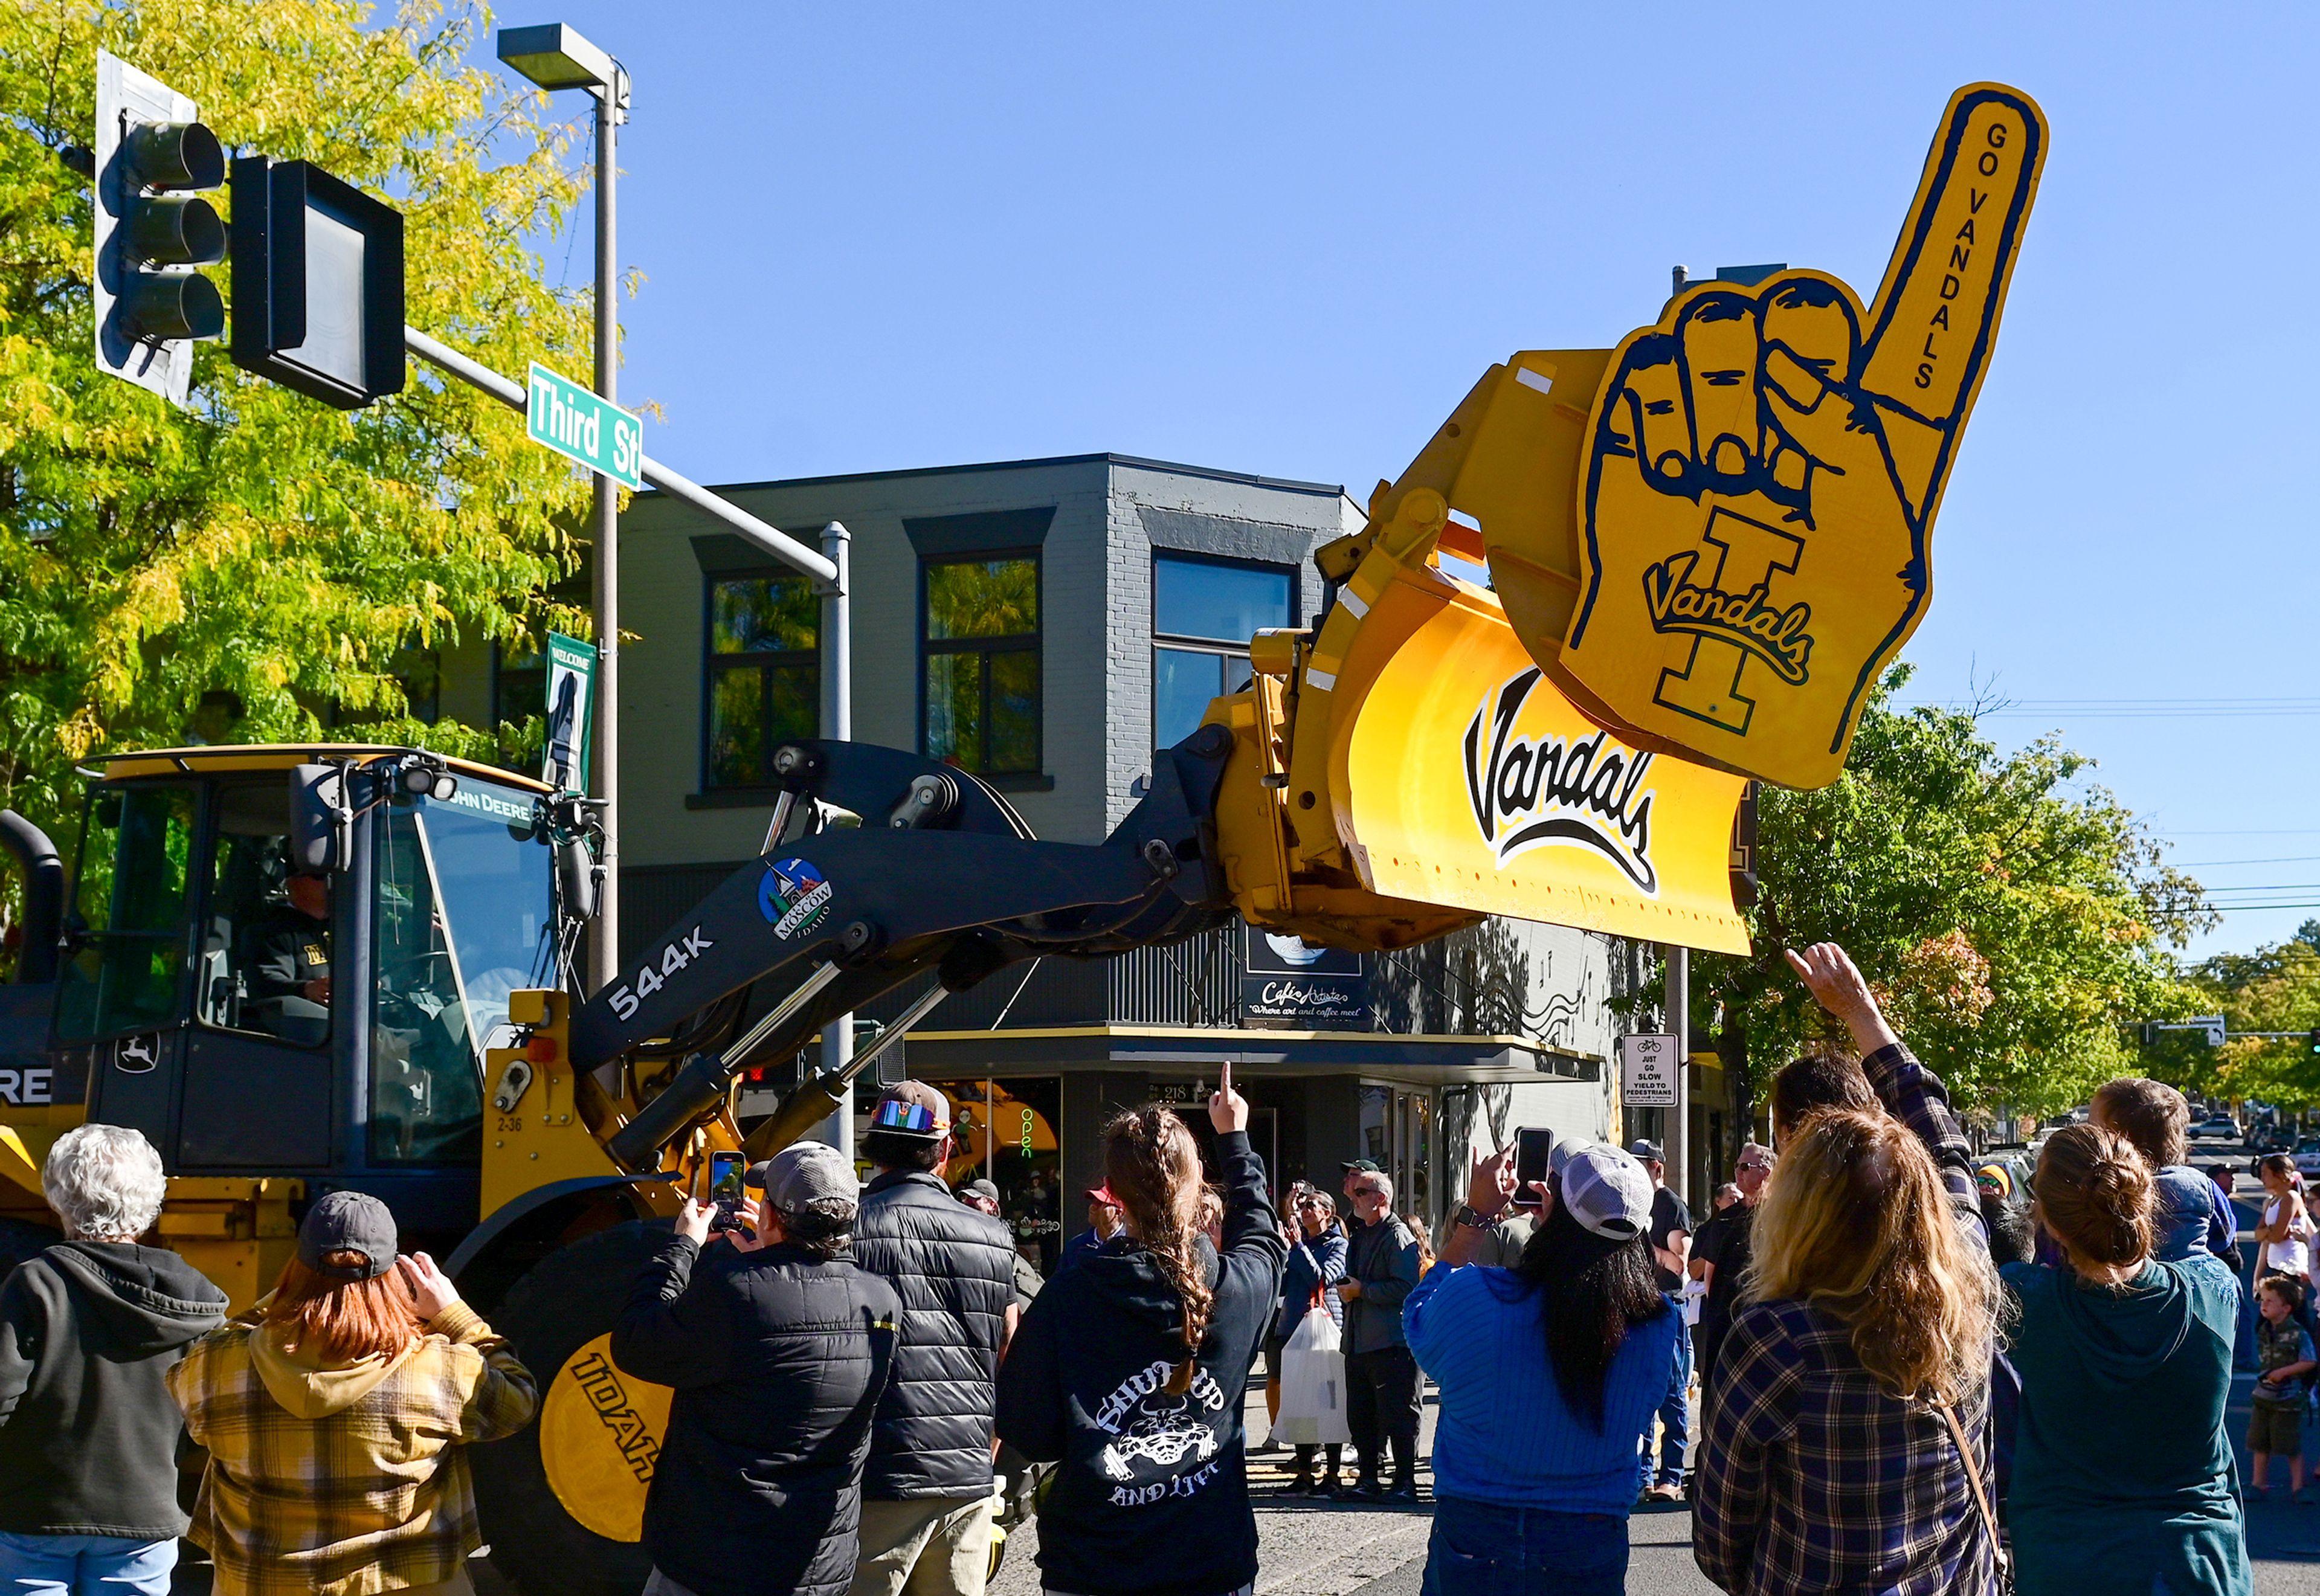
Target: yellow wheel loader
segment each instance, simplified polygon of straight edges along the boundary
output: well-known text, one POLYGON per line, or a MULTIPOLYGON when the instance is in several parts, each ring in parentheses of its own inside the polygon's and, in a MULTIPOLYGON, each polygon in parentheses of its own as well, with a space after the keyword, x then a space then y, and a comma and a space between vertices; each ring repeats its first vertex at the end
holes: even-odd
POLYGON ((802 740, 779 749, 768 846, 592 994, 571 974, 598 882, 588 802, 518 776, 412 748, 340 745, 188 748, 103 758, 69 865, 34 827, 0 811, 0 839, 23 874, 26 934, 14 985, 0 988, 0 1268, 55 1238, 38 1174, 54 1138, 85 1120, 136 1127, 160 1149, 170 1180, 157 1232, 247 1307, 277 1274, 306 1204, 333 1188, 372 1192, 394 1210, 407 1247, 431 1249, 543 1382, 538 1423, 473 1455, 486 1538, 526 1591, 632 1596, 646 1577, 639 1528, 669 1399, 612 1363, 609 1327, 656 1235, 720 1150, 766 1156, 848 1101, 851 1077, 949 994, 1032 957, 1090 959, 1181 939, 1232 919, 1346 949, 1409 947, 1497 913, 1704 948, 1745 950, 1731 841, 1746 775, 1812 785, 1835 778, 1867 681, 1923 614, 1932 512, 1988 353, 2045 142, 2043 119, 2016 92, 1984 84, 1954 97, 1875 305, 1810 272, 1689 290, 1617 349, 1519 353, 1490 371, 1352 534, 1316 556, 1331 596, 1316 627, 1253 639, 1254 681, 1154 763, 1149 792, 1101 845, 1046 843, 983 782, 924 757, 868 745, 802 740), (901 993, 902 1013, 843 1074, 820 1072, 750 1127, 733 1112, 741 1069, 795 1054, 830 1020, 901 993))

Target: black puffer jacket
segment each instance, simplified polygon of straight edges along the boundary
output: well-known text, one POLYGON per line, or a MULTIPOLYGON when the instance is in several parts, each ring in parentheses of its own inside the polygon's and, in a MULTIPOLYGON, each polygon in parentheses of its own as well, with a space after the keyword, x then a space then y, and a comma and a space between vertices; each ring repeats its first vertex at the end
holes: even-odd
POLYGON ((647 1500, 642 1534, 657 1566, 699 1596, 758 1596, 775 1591, 811 1596, 843 1596, 856 1572, 863 1465, 876 1403, 891 1373, 900 1306, 891 1287, 843 1259, 825 1260, 802 1247, 781 1243, 748 1255, 712 1242, 705 1258, 692 1241, 675 1237, 639 1278, 612 1337, 612 1357, 626 1373, 675 1388, 666 1436, 647 1500))
POLYGON ((88 1535, 159 1542, 184 1534, 188 1521, 177 1504, 175 1453, 184 1422, 163 1382, 189 1344, 223 1321, 226 1295, 176 1253, 120 1242, 67 1241, 17 1266, 0 1286, 0 1531, 31 1535, 88 1535))
POLYGON ((1014 1301, 1014 1249, 1005 1223, 965 1206, 932 1174, 895 1170, 882 1173, 867 1185, 861 1206, 855 1247, 857 1264, 892 1283, 902 1302, 902 1335, 893 1380, 880 1406, 863 1492, 868 1500, 975 1496, 991 1491, 995 1377, 1006 1313, 1014 1301))

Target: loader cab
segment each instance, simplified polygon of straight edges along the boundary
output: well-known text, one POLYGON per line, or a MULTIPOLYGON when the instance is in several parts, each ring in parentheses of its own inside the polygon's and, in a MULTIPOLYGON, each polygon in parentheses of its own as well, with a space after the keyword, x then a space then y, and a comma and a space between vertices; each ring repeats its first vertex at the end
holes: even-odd
POLYGON ((398 778, 411 750, 195 748, 111 761, 89 798, 71 877, 50 1044, 60 1095, 81 1086, 89 1120, 134 1126, 154 1141, 173 1176, 299 1176, 310 1197, 339 1186, 372 1192, 394 1207, 408 1238, 454 1240, 476 1222, 485 1047, 504 1039, 510 992, 558 984, 550 849, 534 820, 544 787, 489 768, 431 759, 445 778, 417 793, 398 778), (295 772, 321 759, 344 766, 342 835, 326 860, 302 840, 295 772))

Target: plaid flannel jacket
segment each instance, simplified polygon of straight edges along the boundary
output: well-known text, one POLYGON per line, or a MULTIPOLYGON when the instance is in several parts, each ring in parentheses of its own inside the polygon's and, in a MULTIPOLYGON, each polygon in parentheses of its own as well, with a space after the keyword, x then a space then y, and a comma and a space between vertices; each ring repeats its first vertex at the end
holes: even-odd
POLYGON ((259 1318, 256 1310, 199 1340, 168 1378, 193 1439, 211 1452, 188 1535, 215 1559, 217 1596, 367 1596, 452 1579, 480 1540, 465 1444, 508 1437, 530 1421, 538 1404, 534 1383, 505 1341, 464 1304, 447 1308, 376 1387, 340 1411, 313 1420, 295 1417, 268 1392, 253 1364, 247 1342, 259 1318))
MULTIPOLYGON (((1890 1596, 1986 1596, 1997 1588, 1994 1553, 1955 1441, 1940 1410, 1890 1393, 1862 1366, 1841 1321, 1801 1301, 1754 1302, 1736 1314, 1722 1349, 1695 1493, 1694 1550, 1700 1568, 1725 1591, 1755 1596, 1870 1591, 1890 1596)), ((1932 1152, 1969 1245, 1988 1248, 1972 1184, 1970 1146, 1950 1112, 1941 1084, 1898 1043, 1872 1054, 1862 1066, 1889 1111, 1916 1131, 1932 1152)), ((1988 1490, 1988 1392, 1977 1387, 1957 1410, 1988 1490)))

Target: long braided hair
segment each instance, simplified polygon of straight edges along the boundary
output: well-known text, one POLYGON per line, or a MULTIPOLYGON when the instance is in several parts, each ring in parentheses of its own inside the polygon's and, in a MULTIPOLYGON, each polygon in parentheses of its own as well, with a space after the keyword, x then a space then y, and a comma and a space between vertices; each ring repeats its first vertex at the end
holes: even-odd
POLYGON ((1206 1334, 1215 1299, 1194 1245, 1203 1176, 1197 1144, 1184 1122, 1166 1107, 1151 1104, 1116 1115, 1102 1130, 1106 1182, 1121 1204, 1130 1236, 1143 1247, 1175 1290, 1182 1302, 1184 1358, 1174 1365, 1165 1392, 1179 1396, 1190 1391, 1196 1356, 1206 1334))

